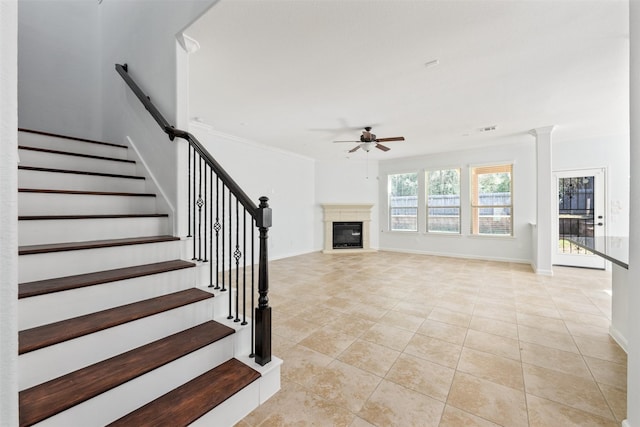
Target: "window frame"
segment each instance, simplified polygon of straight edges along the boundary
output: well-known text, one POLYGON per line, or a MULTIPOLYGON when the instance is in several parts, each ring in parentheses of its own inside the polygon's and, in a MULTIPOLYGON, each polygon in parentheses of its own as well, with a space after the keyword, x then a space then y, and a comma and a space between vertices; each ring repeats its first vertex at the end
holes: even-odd
POLYGON ((389 232, 414 233, 419 232, 420 226, 420 214, 419 216, 420 204, 419 198, 420 190, 420 186, 419 171, 407 171, 409 172, 387 173, 387 212, 388 218, 387 225, 389 232), (403 229, 393 228, 393 221, 392 209, 396 209, 399 207, 391 205, 391 181, 393 176, 397 176, 400 175, 415 175, 416 181, 416 202, 415 206, 408 206, 407 209, 415 209, 415 229, 403 229))
POLYGON ((514 166, 515 162, 499 162, 481 165, 473 165, 469 167, 469 173, 470 185, 469 192, 470 218, 471 222, 469 231, 471 236, 506 238, 514 236, 514 166), (479 191, 478 176, 493 173, 503 173, 507 171, 510 175, 509 188, 510 204, 503 204, 481 205, 479 202, 479 191), (479 210, 482 208, 508 208, 510 213, 509 216, 509 234, 480 233, 480 219, 479 210), (483 171, 478 174, 478 170, 483 171))
POLYGON ((439 168, 432 168, 424 170, 425 192, 425 203, 424 203, 426 211, 424 215, 425 221, 425 232, 429 234, 446 235, 462 235, 462 229, 462 171, 462 167, 443 167, 439 168), (458 214, 457 216, 458 220, 457 231, 435 230, 430 230, 430 214, 429 212, 430 208, 442 208, 446 206, 429 206, 430 188, 430 174, 434 172, 439 172, 448 171, 453 170, 457 171, 458 177, 458 186, 457 191, 458 201, 458 205, 447 205, 446 208, 458 208, 458 214))

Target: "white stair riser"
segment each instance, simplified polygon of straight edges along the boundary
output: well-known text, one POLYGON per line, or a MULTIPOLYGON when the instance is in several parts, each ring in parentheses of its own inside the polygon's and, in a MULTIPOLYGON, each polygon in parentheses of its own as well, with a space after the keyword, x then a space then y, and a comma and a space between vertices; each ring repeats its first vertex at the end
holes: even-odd
POLYGON ((146 183, 144 179, 135 179, 125 178, 63 173, 26 170, 20 169, 18 173, 19 188, 30 188, 62 190, 99 191, 126 192, 144 192, 146 183))
MULTIPOLYGON (((252 320, 248 312, 246 320, 248 323, 245 325, 241 325, 241 322, 235 322, 235 319, 227 319, 228 313, 228 306, 221 317, 217 311, 216 313, 215 320, 220 323, 225 325, 235 330, 236 332, 236 336, 234 352, 235 357, 242 357, 250 355, 252 353, 251 330, 251 322, 252 320)), ((242 320, 242 315, 240 317, 242 320)))
POLYGON ((167 217, 143 217, 140 218, 78 219, 42 220, 21 220, 18 224, 18 235, 19 245, 30 245, 71 242, 79 242, 96 240, 129 238, 145 236, 164 235, 169 234, 169 222, 167 217))
POLYGON ((20 355, 18 359, 19 375, 19 389, 22 390, 90 365, 210 320, 212 309, 211 300, 205 300, 171 310, 64 342, 34 351, 20 355))
POLYGON ((19 149, 20 164, 28 166, 83 171, 117 174, 132 175, 136 174, 136 168, 135 163, 98 159, 69 155, 57 154, 19 149))
POLYGON ((19 215, 86 215, 109 214, 151 214, 156 212, 156 198, 147 196, 126 196, 104 195, 45 193, 18 192, 19 215))
MULTIPOLYGON (((95 426, 108 424, 179 386, 217 366, 232 357, 232 347, 233 335, 217 342, 139 377, 41 422, 37 426, 95 426)), ((215 423, 211 425, 222 426, 225 424, 215 423)))
POLYGON ((260 402, 260 378, 255 381, 192 423, 189 426, 196 427, 229 426, 234 426, 253 410, 259 406, 260 402))
POLYGON ((19 315, 18 324, 19 330, 31 328, 131 303, 164 295, 193 287, 194 273, 194 268, 188 268, 168 272, 112 282, 59 292, 19 299, 19 315))
POLYGON ((170 241, 140 245, 132 245, 92 249, 56 252, 40 254, 24 255, 19 256, 19 283, 94 272, 151 263, 166 261, 181 258, 181 254, 183 245, 181 241, 170 241))
POLYGON ((18 139, 19 145, 24 146, 50 149, 53 150, 73 152, 99 156, 123 159, 127 159, 127 155, 128 149, 123 147, 119 147, 103 144, 92 143, 45 135, 35 134, 27 132, 18 132, 18 139))

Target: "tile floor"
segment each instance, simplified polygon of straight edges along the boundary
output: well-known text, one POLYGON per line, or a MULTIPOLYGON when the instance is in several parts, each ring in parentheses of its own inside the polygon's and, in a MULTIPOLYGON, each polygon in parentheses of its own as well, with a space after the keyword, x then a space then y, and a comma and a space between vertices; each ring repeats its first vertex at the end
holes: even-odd
POLYGON ((273 353, 283 359, 281 391, 236 426, 425 426, 455 427, 466 426, 551 426, 619 426, 626 413, 626 355, 608 335, 610 311, 610 273, 599 271, 556 267, 554 277, 536 276, 527 265, 383 252, 363 254, 309 254, 272 262, 270 268, 274 331, 273 353))

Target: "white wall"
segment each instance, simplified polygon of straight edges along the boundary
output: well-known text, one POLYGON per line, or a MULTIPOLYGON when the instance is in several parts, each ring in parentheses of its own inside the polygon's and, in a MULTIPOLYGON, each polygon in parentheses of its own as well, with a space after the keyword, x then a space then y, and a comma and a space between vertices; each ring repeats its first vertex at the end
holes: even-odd
POLYGON ((315 179, 315 190, 316 196, 314 208, 314 250, 322 250, 324 245, 324 230, 323 213, 321 203, 352 203, 373 204, 372 212, 370 244, 371 248, 375 249, 379 248, 379 237, 378 230, 379 226, 378 199, 378 162, 369 160, 353 158, 349 159, 334 159, 330 161, 320 161, 316 162, 315 179))
POLYGON ((478 150, 458 151, 410 158, 382 161, 379 166, 380 186, 380 249, 462 257, 530 263, 532 255, 532 236, 530 223, 535 222, 536 212, 536 158, 534 137, 523 134, 521 142, 517 144, 497 146, 478 150), (423 172, 428 169, 461 167, 461 190, 463 205, 461 209, 461 235, 449 235, 425 233, 423 228, 418 232, 390 232, 386 222, 388 205, 387 198, 387 176, 391 174, 411 172, 423 172), (465 194, 469 194, 469 167, 475 165, 513 163, 513 184, 514 188, 513 207, 513 237, 470 236, 470 207, 464 204, 465 194))
POLYGON ((177 207, 178 191, 178 175, 181 171, 175 164, 179 143, 170 141, 114 69, 116 63, 128 63, 129 73, 165 117, 170 124, 177 124, 177 82, 176 35, 189 25, 213 4, 215 0, 126 0, 112 1, 106 0, 100 6, 100 25, 102 29, 101 66, 102 73, 103 123, 103 135, 106 140, 119 143, 126 143, 126 137, 131 138, 172 205, 177 207))
POLYGON ((0 1, 0 148, 2 152, 0 160, 0 320, 0 424, 10 426, 18 425, 18 328, 17 315, 18 307, 17 290, 18 275, 17 176, 17 127, 18 123, 17 112, 17 71, 18 5, 17 1, 0 1))
POLYGON ((606 217, 606 234, 614 236, 627 236, 629 231, 629 141, 628 136, 610 136, 574 141, 554 141, 552 145, 553 171, 597 168, 606 167, 606 195, 607 205, 605 213, 606 217))
POLYGON ((269 259, 277 259, 312 252, 314 248, 314 160, 211 131, 197 124, 191 123, 190 130, 255 203, 259 204, 258 198, 262 196, 268 197, 273 216, 273 224, 269 232, 269 259))
POLYGON ((97 1, 73 1, 65 0, 51 1, 21 0, 19 4, 19 16, 18 39, 20 48, 18 61, 19 71, 18 89, 19 99, 19 127, 67 135, 96 139, 101 137, 101 90, 99 5, 97 1))
MULTIPOLYGON (((630 224, 629 269, 628 273, 629 293, 629 325, 631 325, 628 337, 628 358, 627 373, 628 377, 627 392, 627 418, 624 427, 640 427, 640 285, 640 231, 640 224, 637 219, 630 224)), ((630 155, 631 172, 630 191, 630 218, 637 218, 640 213, 640 54, 640 2, 633 0, 630 3, 630 128, 631 132, 630 155)))

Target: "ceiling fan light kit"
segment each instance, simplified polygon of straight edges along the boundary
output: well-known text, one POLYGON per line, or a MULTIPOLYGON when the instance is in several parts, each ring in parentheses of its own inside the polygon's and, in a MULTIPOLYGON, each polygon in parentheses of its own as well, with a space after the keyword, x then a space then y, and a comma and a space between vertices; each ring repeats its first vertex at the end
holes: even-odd
POLYGON ((353 142, 359 144, 347 152, 352 153, 361 148, 366 152, 370 152, 371 148, 374 147, 379 149, 385 152, 391 149, 379 143, 382 142, 405 141, 405 138, 401 136, 397 137, 383 138, 378 138, 375 134, 371 133, 371 127, 365 127, 360 137, 360 141, 334 141, 334 143, 353 142))

